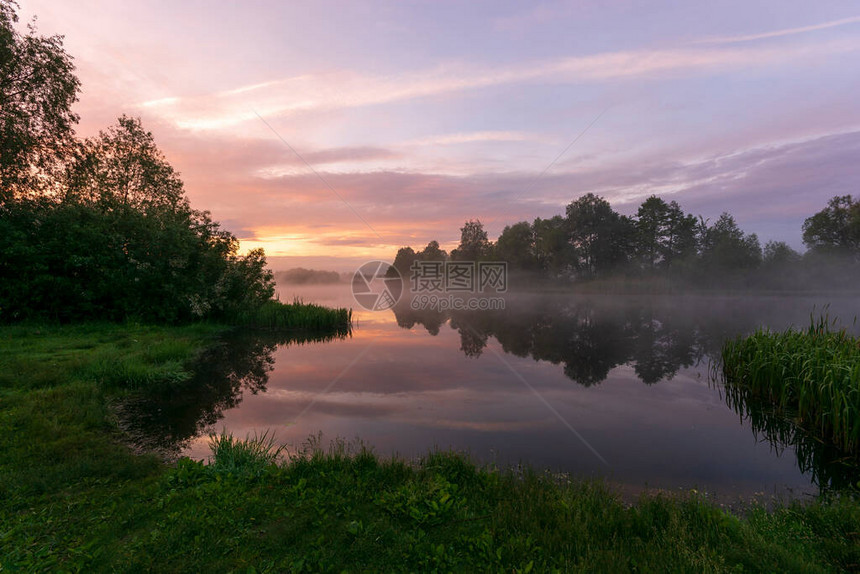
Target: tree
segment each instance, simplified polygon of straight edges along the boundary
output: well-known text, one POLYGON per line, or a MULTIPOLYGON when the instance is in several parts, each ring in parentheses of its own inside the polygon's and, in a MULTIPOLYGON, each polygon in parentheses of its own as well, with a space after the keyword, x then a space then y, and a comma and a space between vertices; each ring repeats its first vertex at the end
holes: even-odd
POLYGON ((696 254, 697 241, 696 236, 696 230, 697 220, 693 215, 685 214, 677 202, 673 201, 668 204, 664 242, 662 246, 664 261, 667 268, 680 261, 693 258, 696 254))
POLYGON ((534 270, 539 266, 535 250, 535 233, 529 222, 523 221, 510 226, 506 226, 496 242, 495 258, 507 262, 511 267, 526 270, 534 270))
POLYGON ((568 270, 574 263, 574 250, 568 239, 567 223, 565 219, 558 215, 548 219, 536 218, 532 226, 534 235, 536 264, 541 269, 554 276, 559 276, 568 270))
POLYGON ((105 208, 131 208, 145 212, 161 210, 180 211, 189 209, 185 198, 182 181, 156 145, 152 133, 144 129, 139 118, 131 118, 124 115, 118 118, 117 124, 100 133, 98 137, 86 140, 79 149, 68 175, 68 186, 63 199, 96 202, 105 208))
POLYGON ((746 234, 740 229, 731 215, 724 212, 713 226, 708 228, 704 220, 700 229, 702 248, 702 262, 707 270, 712 269, 725 271, 751 269, 760 266, 762 255, 760 244, 756 234, 746 234))
POLYGON ((268 302, 275 290, 261 249, 239 256, 237 239, 214 222, 208 213, 192 210, 184 194, 182 182, 139 120, 122 116, 117 125, 84 142, 75 141, 73 127, 79 118, 70 111, 80 87, 69 56, 62 47, 62 37, 38 37, 32 24, 27 35, 18 34, 15 2, 0 0, 0 235, 0 320, 36 317, 66 320, 94 317, 113 319, 135 318, 171 322, 206 317, 230 317, 268 302))
POLYGON ((668 216, 668 205, 661 199, 652 195, 642 203, 637 212, 636 218, 638 255, 647 268, 654 269, 663 261, 662 247, 668 216))
POLYGON ((64 50, 62 36, 43 37, 37 35, 35 25, 30 23, 27 35, 20 34, 15 26, 18 21, 15 3, 9 0, 0 0, 0 206, 9 201, 24 196, 29 196, 55 183, 53 176, 71 152, 75 144, 73 128, 80 118, 70 110, 77 98, 81 83, 75 75, 71 57, 64 50))
POLYGON ((826 253, 850 255, 854 257, 860 257, 860 200, 854 201, 851 195, 833 197, 828 203, 827 207, 804 221, 803 228, 803 240, 806 246, 812 250, 826 253))
POLYGON ((625 262, 631 247, 634 226, 629 218, 621 216, 613 210, 608 202, 602 198, 590 193, 570 203, 566 210, 569 243, 575 248, 577 269, 588 275, 592 275, 613 270, 625 262))
POLYGON ((764 247, 763 252, 763 264, 768 267, 786 267, 798 263, 801 259, 801 255, 786 243, 782 241, 768 241, 764 247))
POLYGON ((417 253, 417 259, 424 261, 446 261, 448 257, 447 251, 441 249, 438 241, 432 239, 423 250, 417 253))
POLYGON ((650 196, 638 209, 636 223, 636 247, 640 260, 647 269, 670 268, 674 261, 692 255, 695 249, 695 229, 696 221, 693 216, 684 214, 677 202, 668 203, 655 196, 650 196))
POLYGON ((82 147, 83 152, 71 166, 69 181, 75 184, 56 201, 16 201, 0 221, 0 231, 8 241, 0 244, 0 279, 15 278, 0 281, 0 307, 4 318, 47 317, 57 320, 73 320, 94 316, 110 319, 136 318, 168 322, 207 317, 228 317, 258 306, 270 299, 274 291, 272 273, 266 269, 264 255, 259 249, 244 256, 238 254, 238 240, 204 212, 192 210, 183 194, 181 181, 137 120, 121 118, 120 124, 82 147))
POLYGON ((477 261, 485 259, 489 256, 491 248, 487 233, 484 229, 480 220, 470 220, 465 222, 461 230, 461 239, 458 248, 452 251, 451 256, 452 260, 465 261, 477 261))
POLYGON ((412 273, 411 269, 414 262, 418 259, 414 250, 411 247, 407 246, 399 249, 392 265, 386 272, 386 277, 395 277, 399 274, 402 279, 406 279, 410 277, 412 273))

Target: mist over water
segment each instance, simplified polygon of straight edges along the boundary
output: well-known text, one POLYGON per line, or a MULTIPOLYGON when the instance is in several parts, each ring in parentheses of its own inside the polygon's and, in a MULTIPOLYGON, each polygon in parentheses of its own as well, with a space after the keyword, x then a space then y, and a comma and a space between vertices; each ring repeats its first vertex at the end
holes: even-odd
MULTIPOLYGON (((359 438, 383 455, 419 456, 434 448, 466 450, 478 461, 505 467, 519 463, 580 476, 603 476, 631 493, 644 487, 706 490, 728 498, 759 493, 798 497, 857 479, 855 470, 837 462, 841 457, 757 406, 733 404, 711 370, 723 340, 766 326, 777 329, 804 327, 823 310, 857 333, 854 317, 859 314, 856 297, 695 295, 651 296, 580 295, 545 292, 506 294, 504 311, 416 311, 410 308, 408 292, 394 309, 378 312, 360 310, 353 300, 347 283, 328 285, 281 285, 280 298, 355 308, 355 329, 350 337, 321 341, 295 341, 287 337, 224 345, 236 357, 247 350, 238 367, 212 367, 202 376, 218 390, 195 408, 184 407, 184 422, 150 422, 142 426, 163 437, 166 424, 172 451, 204 459, 209 454, 205 432, 226 429, 239 437, 270 429, 280 441, 298 448, 310 435, 323 434, 323 440, 359 438)), ((237 365, 209 358, 208 365, 237 365)))

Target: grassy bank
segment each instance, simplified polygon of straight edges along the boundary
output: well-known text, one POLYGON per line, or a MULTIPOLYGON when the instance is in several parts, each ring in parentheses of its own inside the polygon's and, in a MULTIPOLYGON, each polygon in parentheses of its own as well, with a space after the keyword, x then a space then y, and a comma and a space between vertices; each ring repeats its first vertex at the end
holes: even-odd
POLYGON ((301 455, 278 461, 265 438, 251 444, 226 436, 216 438, 214 463, 208 466, 185 459, 169 465, 150 455, 137 455, 125 446, 111 407, 119 398, 154 387, 162 389, 188 382, 187 364, 221 334, 217 326, 198 325, 178 328, 106 325, 66 327, 2 327, 0 335, 0 569, 31 571, 536 571, 835 571, 860 567, 860 506, 846 499, 731 516, 704 499, 675 500, 647 495, 630 508, 599 482, 569 482, 530 472, 518 476, 477 468, 462 456, 448 453, 431 454, 417 463, 380 459, 368 451, 338 443, 327 449, 311 443, 301 455))
POLYGON ((722 368, 728 386, 738 390, 754 400, 761 400, 772 404, 785 414, 796 418, 798 424, 849 453, 860 454, 860 341, 843 330, 834 329, 826 316, 814 321, 806 331, 790 329, 782 333, 760 330, 751 335, 726 342, 722 350, 722 368))

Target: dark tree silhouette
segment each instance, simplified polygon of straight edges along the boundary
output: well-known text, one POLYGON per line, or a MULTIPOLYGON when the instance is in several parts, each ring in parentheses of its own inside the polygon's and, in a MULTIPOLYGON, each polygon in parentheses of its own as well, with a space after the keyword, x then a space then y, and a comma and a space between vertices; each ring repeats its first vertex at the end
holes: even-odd
POLYGON ((448 255, 446 251, 441 249, 438 241, 432 239, 423 250, 417 253, 417 258, 422 261, 444 261, 448 259, 448 255))
POLYGON ((21 34, 16 27, 18 20, 15 3, 8 0, 0 0, 0 206, 13 199, 30 196, 36 191, 50 189, 54 182, 51 176, 57 174, 75 146, 74 127, 79 118, 71 109, 73 103, 77 100, 80 84, 75 74, 71 56, 64 49, 62 36, 38 36, 34 23, 30 23, 27 34, 21 34))
POLYGON ((746 234, 740 229, 731 215, 724 212, 713 226, 702 228, 701 247, 702 251, 701 258, 706 269, 724 271, 740 271, 755 268, 761 263, 762 253, 757 234, 746 234))
POLYGON ((627 260, 632 243, 634 228, 630 219, 615 212, 607 201, 590 193, 570 203, 566 209, 566 214, 569 240, 574 249, 576 269, 587 276, 609 271, 623 265, 627 260))
POLYGON ((860 200, 854 201, 851 195, 832 197, 825 209, 806 219, 803 225, 803 241, 811 250, 840 255, 848 255, 860 259, 860 200))
POLYGON ((523 221, 510 226, 506 226, 496 242, 494 258, 506 262, 514 269, 533 270, 538 267, 538 260, 536 255, 535 232, 529 222, 523 221))
POLYGON ((696 220, 693 216, 684 214, 677 202, 668 203, 655 196, 651 196, 639 207, 636 218, 636 250, 643 265, 647 269, 669 268, 674 261, 694 255, 695 249, 695 230, 696 220))
POLYGON ((480 220, 468 220, 461 229, 461 237, 459 246, 450 253, 453 260, 466 261, 477 261, 486 259, 490 253, 491 245, 488 239, 487 233, 484 229, 480 220))

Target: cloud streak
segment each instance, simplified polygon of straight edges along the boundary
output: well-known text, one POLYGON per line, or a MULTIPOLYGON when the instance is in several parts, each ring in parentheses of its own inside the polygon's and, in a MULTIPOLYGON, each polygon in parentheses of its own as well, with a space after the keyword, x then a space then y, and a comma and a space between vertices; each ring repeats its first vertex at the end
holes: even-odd
POLYGON ((541 141, 546 139, 538 134, 524 132, 495 130, 496 131, 485 131, 461 133, 443 134, 410 140, 402 143, 405 145, 415 145, 419 146, 436 145, 450 145, 483 142, 510 142, 541 141))
POLYGON ((523 65, 483 68, 454 64, 396 76, 369 75, 352 71, 337 71, 319 74, 307 74, 197 97, 168 97, 139 104, 185 130, 210 130, 227 129, 257 118, 256 113, 267 119, 310 112, 364 107, 506 85, 534 82, 565 84, 659 77, 679 73, 714 73, 727 70, 790 63, 795 66, 818 57, 850 53, 860 49, 860 39, 840 39, 809 46, 620 51, 555 59, 523 65))
POLYGON ((850 17, 826 22, 819 24, 785 29, 755 34, 717 37, 705 38, 694 43, 698 44, 729 44, 738 43, 802 34, 809 32, 839 27, 851 24, 860 23, 860 16, 850 17))

